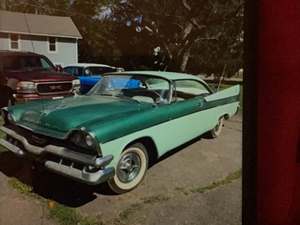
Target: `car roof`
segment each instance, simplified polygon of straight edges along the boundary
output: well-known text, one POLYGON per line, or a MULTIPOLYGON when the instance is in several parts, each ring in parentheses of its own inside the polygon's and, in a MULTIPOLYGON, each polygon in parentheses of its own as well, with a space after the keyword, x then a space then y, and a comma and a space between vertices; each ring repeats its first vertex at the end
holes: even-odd
POLYGON ((127 71, 123 72, 118 72, 110 73, 108 74, 113 74, 134 75, 138 75, 153 76, 160 77, 169 80, 183 80, 190 79, 200 81, 206 83, 205 81, 198 77, 197 76, 184 73, 171 72, 159 71, 127 71))
POLYGON ((0 56, 26 56, 30 55, 35 56, 40 56, 40 54, 35 53, 31 52, 17 51, 1 50, 0 51, 0 56))
POLYGON ((64 67, 106 67, 113 68, 115 67, 103 64, 87 63, 78 63, 74 64, 67 65, 64 67))

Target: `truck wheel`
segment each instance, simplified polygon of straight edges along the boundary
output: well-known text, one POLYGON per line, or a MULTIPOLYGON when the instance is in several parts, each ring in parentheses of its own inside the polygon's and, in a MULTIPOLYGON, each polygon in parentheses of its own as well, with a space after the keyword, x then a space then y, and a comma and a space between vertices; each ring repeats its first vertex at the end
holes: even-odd
POLYGON ((209 132, 209 136, 212 138, 217 138, 220 134, 224 125, 224 117, 220 117, 222 118, 219 118, 217 125, 209 132))
POLYGON ((108 184, 112 191, 118 194, 127 192, 137 187, 142 181, 146 173, 148 166, 148 155, 145 147, 141 143, 137 143, 130 146, 123 151, 121 155, 117 165, 116 170, 114 177, 109 180, 108 184))

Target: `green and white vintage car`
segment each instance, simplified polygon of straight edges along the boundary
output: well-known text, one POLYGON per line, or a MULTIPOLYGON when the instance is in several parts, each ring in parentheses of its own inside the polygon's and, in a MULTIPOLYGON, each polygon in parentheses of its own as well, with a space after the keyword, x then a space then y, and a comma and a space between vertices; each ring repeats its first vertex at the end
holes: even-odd
POLYGON ((5 123, 0 129, 6 134, 6 138, 0 140, 1 145, 19 156, 32 156, 50 170, 54 172, 91 185, 95 185, 107 181, 112 190, 118 193, 126 192, 138 186, 145 175, 149 164, 154 162, 165 153, 207 132, 212 137, 216 137, 220 134, 223 124, 223 120, 231 117, 238 111, 239 102, 240 86, 235 86, 215 93, 202 79, 191 75, 167 72, 135 71, 106 74, 86 95, 69 97, 53 100, 43 100, 26 103, 3 109, 2 113, 5 123))

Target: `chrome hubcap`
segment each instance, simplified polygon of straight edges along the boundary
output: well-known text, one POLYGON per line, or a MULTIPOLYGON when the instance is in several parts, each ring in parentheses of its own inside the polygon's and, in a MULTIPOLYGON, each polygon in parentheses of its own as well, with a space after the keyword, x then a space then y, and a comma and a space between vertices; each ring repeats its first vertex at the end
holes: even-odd
POLYGON ((124 155, 123 155, 119 162, 117 169, 117 175, 121 182, 126 183, 130 182, 136 178, 140 171, 141 167, 141 160, 139 156, 136 153, 130 152, 124 155))
POLYGON ((217 132, 220 130, 220 129, 222 125, 222 120, 219 120, 218 123, 214 129, 216 133, 217 132))

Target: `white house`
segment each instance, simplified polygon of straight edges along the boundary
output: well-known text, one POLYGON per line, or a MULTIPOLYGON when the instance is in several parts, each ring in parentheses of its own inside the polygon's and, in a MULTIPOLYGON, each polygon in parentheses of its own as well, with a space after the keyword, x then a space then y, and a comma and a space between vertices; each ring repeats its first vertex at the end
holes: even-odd
POLYGON ((62 66, 79 62, 78 61, 78 40, 83 38, 82 37, 77 28, 70 17, 62 17, 42 15, 18 13, 14 12, 0 10, 0 50, 25 51, 34 52, 40 54, 46 55, 54 64, 62 66))

